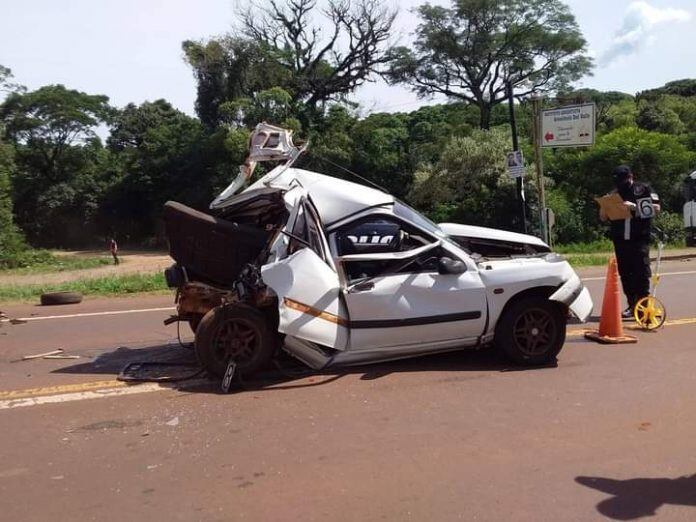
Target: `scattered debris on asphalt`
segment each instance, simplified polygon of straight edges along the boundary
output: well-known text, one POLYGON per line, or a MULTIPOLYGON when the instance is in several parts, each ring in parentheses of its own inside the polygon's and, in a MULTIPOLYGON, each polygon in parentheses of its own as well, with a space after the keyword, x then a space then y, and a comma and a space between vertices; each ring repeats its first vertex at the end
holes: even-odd
POLYGON ((24 361, 38 359, 51 356, 59 355, 63 354, 64 350, 62 349, 57 349, 52 351, 36 354, 23 356, 21 360, 24 361))
POLYGON ((64 353, 64 349, 57 349, 52 351, 36 354, 26 355, 21 358, 10 362, 17 362, 33 360, 39 359, 68 360, 80 359, 82 357, 78 355, 72 355, 64 353))

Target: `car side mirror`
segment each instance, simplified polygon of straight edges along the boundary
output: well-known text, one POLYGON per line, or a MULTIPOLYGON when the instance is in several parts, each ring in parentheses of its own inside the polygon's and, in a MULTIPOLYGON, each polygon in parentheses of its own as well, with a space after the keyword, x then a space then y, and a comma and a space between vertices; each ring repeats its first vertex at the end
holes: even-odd
POLYGON ((442 257, 438 259, 438 274, 451 274, 455 275, 464 273, 467 270, 466 265, 463 261, 459 260, 455 260, 451 258, 447 257, 442 257))

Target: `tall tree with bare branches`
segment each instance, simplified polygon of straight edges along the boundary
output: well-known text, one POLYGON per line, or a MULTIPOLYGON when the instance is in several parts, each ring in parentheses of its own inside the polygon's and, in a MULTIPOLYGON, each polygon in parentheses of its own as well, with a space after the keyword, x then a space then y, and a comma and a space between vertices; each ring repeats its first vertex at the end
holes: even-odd
POLYGON ((512 83, 516 95, 521 97, 533 92, 556 91, 591 72, 592 63, 586 52, 586 42, 570 9, 561 0, 453 0, 449 8, 425 4, 416 9, 422 23, 417 27, 415 49, 400 47, 393 51, 393 60, 388 76, 391 81, 408 85, 421 96, 443 94, 453 99, 473 104, 480 109, 480 128, 489 128, 492 108, 506 99, 507 83, 512 83))
POLYGON ((249 99, 252 103, 261 91, 279 87, 288 93, 293 104, 297 106, 300 114, 309 120, 329 101, 342 99, 364 83, 384 72, 391 55, 389 42, 391 29, 396 16, 396 11, 386 7, 382 0, 330 0, 321 4, 316 0, 271 0, 262 4, 254 3, 238 12, 239 24, 231 36, 216 39, 206 42, 183 42, 186 56, 199 82, 198 113, 207 124, 218 124, 222 116, 217 109, 222 103, 239 98, 249 99))

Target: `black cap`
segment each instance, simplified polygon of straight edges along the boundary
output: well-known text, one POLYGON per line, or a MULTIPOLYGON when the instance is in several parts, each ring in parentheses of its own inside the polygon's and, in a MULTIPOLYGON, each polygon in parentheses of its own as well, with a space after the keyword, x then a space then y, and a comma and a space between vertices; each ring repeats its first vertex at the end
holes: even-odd
POLYGON ((631 168, 627 165, 622 165, 617 167, 613 171, 612 176, 615 181, 622 181, 628 178, 632 173, 631 168))

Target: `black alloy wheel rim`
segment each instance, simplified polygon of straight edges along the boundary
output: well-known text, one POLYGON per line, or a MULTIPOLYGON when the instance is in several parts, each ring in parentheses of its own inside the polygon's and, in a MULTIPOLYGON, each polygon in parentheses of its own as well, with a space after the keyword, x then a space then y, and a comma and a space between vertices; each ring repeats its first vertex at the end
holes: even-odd
POLYGON ((214 339, 212 352, 216 361, 222 364, 227 364, 230 359, 234 360, 239 366, 244 366, 250 363, 253 359, 258 350, 260 341, 260 336, 256 327, 249 321, 239 318, 225 320, 217 331, 214 339))
POLYGON ((553 317, 549 311, 539 308, 534 308, 525 311, 519 315, 513 326, 513 339, 520 351, 527 356, 535 356, 542 355, 551 349, 557 333, 557 327, 553 317))

